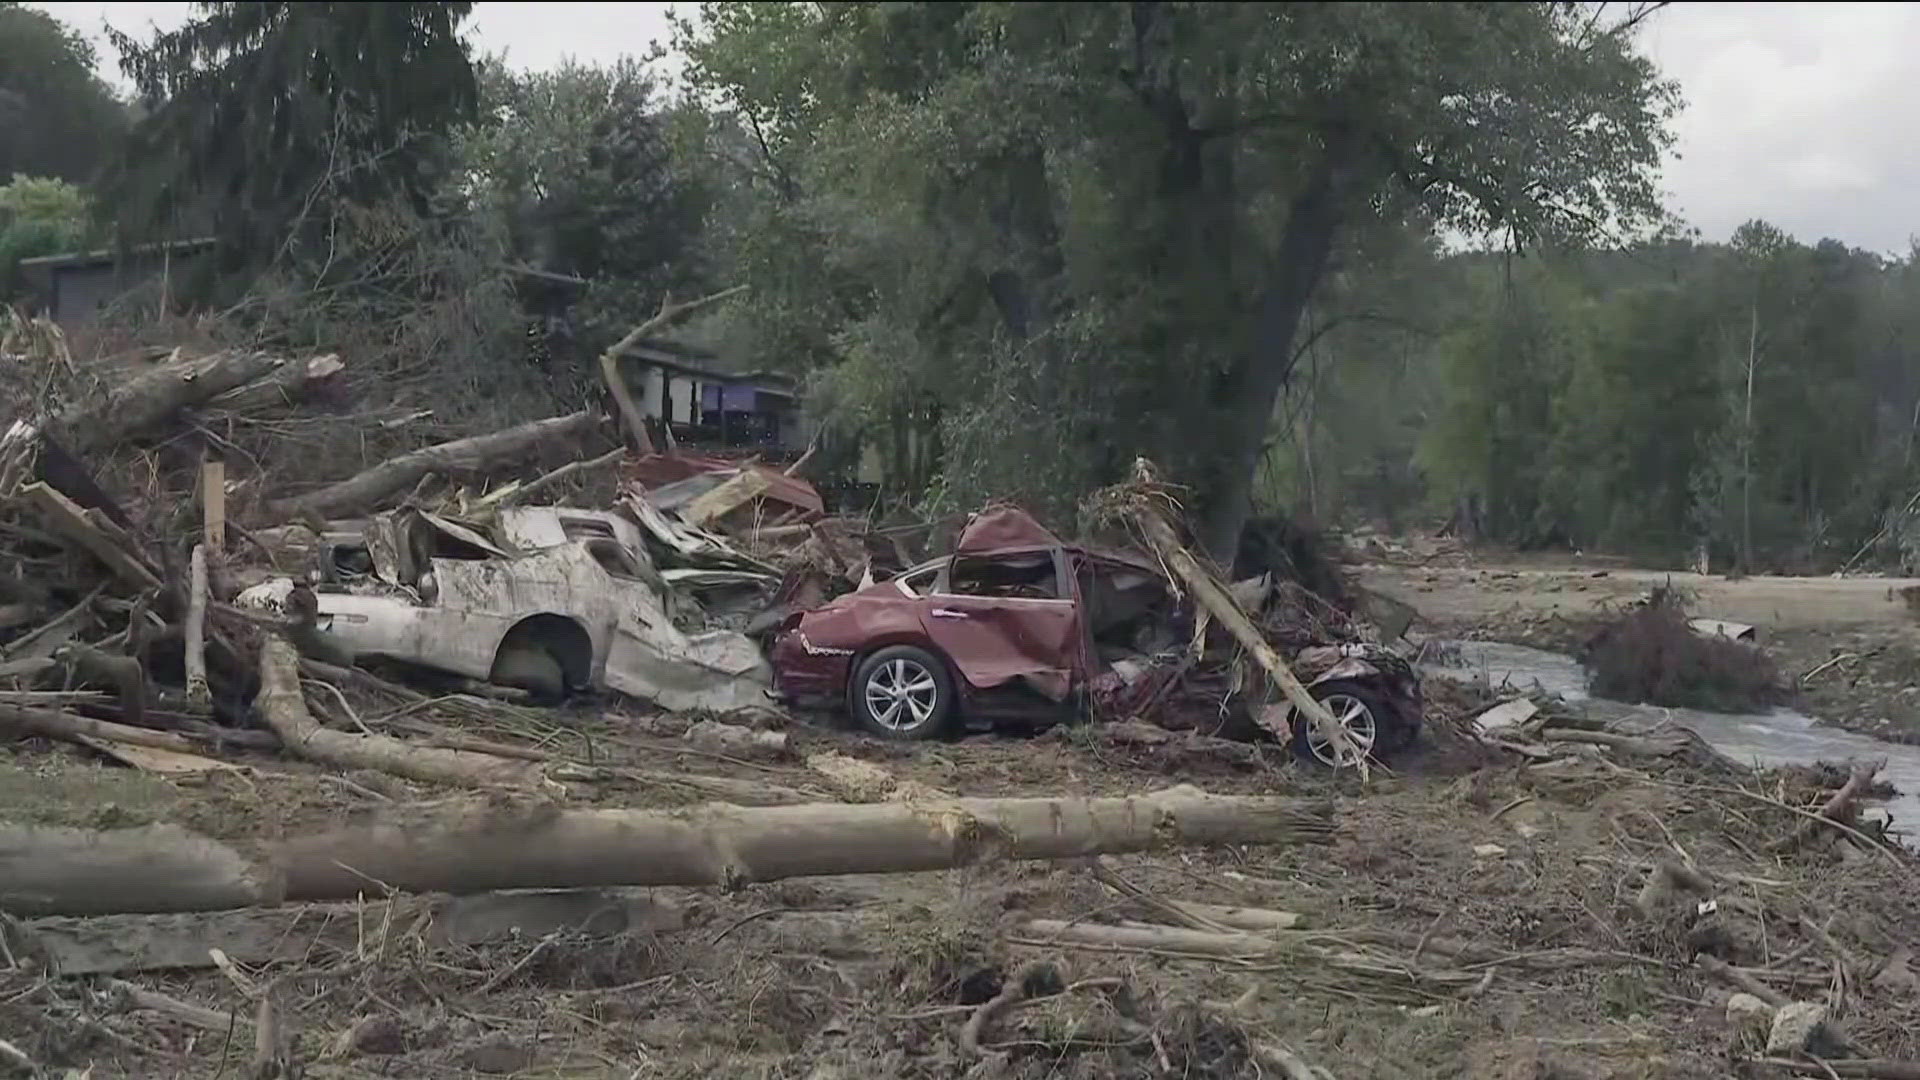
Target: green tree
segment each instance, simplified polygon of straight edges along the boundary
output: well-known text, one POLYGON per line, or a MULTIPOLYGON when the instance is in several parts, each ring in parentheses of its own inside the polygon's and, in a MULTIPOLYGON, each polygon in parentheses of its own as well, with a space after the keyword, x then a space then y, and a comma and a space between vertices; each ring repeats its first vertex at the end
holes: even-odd
POLYGON ((75 185, 56 179, 15 175, 9 184, 0 185, 0 302, 11 300, 20 290, 16 263, 21 259, 73 251, 91 239, 90 207, 85 194, 75 185))
POLYGON ((212 226, 235 257, 258 267, 291 244, 325 235, 329 211, 340 205, 366 207, 394 198, 423 213, 444 169, 443 138, 453 125, 473 120, 477 93, 473 70, 457 29, 472 8, 470 3, 238 3, 200 3, 195 18, 144 43, 115 32, 112 37, 147 114, 137 124, 104 189, 123 229, 138 236, 212 226))
MULTIPOLYGON (((961 4, 706 4, 684 38, 694 86, 732 108, 763 150, 769 191, 797 232, 817 237, 825 274, 800 286, 831 313, 841 399, 899 416, 943 396, 946 480, 961 487, 1073 486, 1115 475, 1137 451, 1159 456, 1197 487, 1210 548, 1232 548, 1274 415, 1301 359, 1295 346, 1306 309, 1354 229, 1377 217, 1526 242, 1540 236, 1579 236, 1648 219, 1657 209, 1652 179, 1676 97, 1632 46, 1630 20, 1608 27, 1586 7, 1561 4, 961 4)), ((783 281, 753 281, 755 303, 774 303, 783 281)))
POLYGON ((1685 554, 1691 538, 1689 523, 1695 495, 1692 483, 1703 455, 1704 438, 1720 415, 1719 353, 1722 329, 1710 297, 1683 285, 1652 283, 1617 290, 1592 305, 1564 390, 1554 399, 1554 433, 1545 481, 1554 520, 1564 523, 1566 538, 1575 544, 1675 560, 1685 554))
POLYGON ((624 331, 640 311, 656 307, 663 291, 697 288, 699 239, 706 207, 705 189, 674 151, 668 128, 672 118, 640 64, 625 58, 610 67, 569 64, 547 73, 513 72, 495 60, 482 65, 483 121, 461 132, 457 156, 468 176, 475 208, 504 222, 512 249, 521 261, 546 269, 589 278, 586 320, 604 330, 624 331))
POLYGON ((78 183, 87 181, 105 162, 126 126, 126 111, 94 71, 96 56, 90 43, 48 13, 18 3, 0 2, 0 177, 19 174, 53 177, 78 183))
POLYGON ((1550 490, 1549 468, 1556 427, 1554 411, 1578 360, 1584 301, 1579 290, 1538 259, 1523 260, 1480 256, 1460 260, 1466 271, 1460 284, 1461 310, 1434 352, 1439 389, 1437 406, 1421 447, 1421 458, 1434 482, 1434 500, 1444 505, 1463 535, 1532 544, 1565 537, 1566 530, 1550 490))

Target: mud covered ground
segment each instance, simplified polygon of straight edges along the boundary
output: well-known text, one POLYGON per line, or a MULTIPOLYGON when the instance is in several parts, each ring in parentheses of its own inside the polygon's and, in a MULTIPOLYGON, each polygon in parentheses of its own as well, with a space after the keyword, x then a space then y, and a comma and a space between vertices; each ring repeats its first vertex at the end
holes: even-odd
MULTIPOLYGON (((378 895, 331 913, 333 932, 317 932, 315 910, 285 909, 282 959, 187 971, 68 977, 44 975, 31 957, 0 957, 0 1038, 52 1075, 227 1077, 251 1072, 260 996, 292 1062, 309 1077, 1153 1077, 1284 1077, 1293 1059, 1340 1077, 1639 1078, 1789 1075, 1746 1063, 1760 1048, 1725 1021, 1726 982, 1708 976, 1695 953, 1719 955, 1780 995, 1835 1003, 1834 1021, 1866 1052, 1920 1057, 1920 996, 1904 959, 1920 942, 1920 873, 1909 858, 1824 839, 1768 855, 1826 795, 1815 780, 1629 770, 1596 756, 1532 763, 1453 745, 1428 745, 1364 791, 1280 760, 1222 759, 1171 745, 1117 748, 1087 729, 916 746, 880 744, 822 724, 796 721, 789 729, 800 755, 829 749, 879 764, 903 784, 969 795, 1128 794, 1186 782, 1220 793, 1307 793, 1331 798, 1339 824, 1330 846, 1170 852, 1108 859, 1111 872, 1147 898, 1116 891, 1084 863, 995 865, 950 872, 781 881, 733 891, 653 889, 643 900, 663 917, 624 931, 556 930, 473 945, 450 945, 420 918, 393 918, 378 895), (1200 957, 1179 944, 1128 950, 1061 947, 1033 934, 1028 920, 1166 924, 1165 901, 1201 901, 1298 913, 1301 926, 1235 955, 1200 957), (1713 877, 1717 914, 1698 915, 1700 897, 1666 898, 1647 916, 1636 905, 1654 864, 1679 855, 1713 877), (202 1009, 193 1019, 143 1006, 140 990, 202 1009), (1023 983, 1026 999, 982 1018, 981 1005, 1023 983)), ((367 774, 336 776, 262 756, 237 769, 170 779, 99 762, 72 748, 26 742, 0 753, 0 818, 105 827, 169 820, 224 839, 271 836, 340 824, 396 801, 460 800, 467 795, 367 774)), ((665 773, 683 769, 844 796, 797 760, 752 765, 679 750, 657 719, 643 737, 621 716, 579 709, 551 745, 665 773)), ((701 796, 665 782, 598 790, 568 801, 633 806, 683 805, 701 796)), ((1474 692, 1435 687, 1437 716, 1471 708, 1474 692)))

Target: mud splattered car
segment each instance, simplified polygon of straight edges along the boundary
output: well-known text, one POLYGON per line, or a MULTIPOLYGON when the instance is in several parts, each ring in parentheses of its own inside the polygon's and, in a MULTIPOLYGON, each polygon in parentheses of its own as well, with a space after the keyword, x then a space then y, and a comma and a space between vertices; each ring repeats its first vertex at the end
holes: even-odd
MULTIPOLYGON (((777 694, 790 700, 839 703, 869 732, 891 739, 929 739, 950 732, 959 722, 1052 721, 1079 709, 1117 713, 1158 703, 1158 687, 1184 671, 1194 631, 1193 612, 1168 589, 1166 577, 1150 559, 1134 553, 1066 543, 1017 508, 997 507, 972 518, 952 553, 783 621, 770 650, 777 694)), ((1380 647, 1349 644, 1302 652, 1302 676, 1366 753, 1385 754, 1413 742, 1420 723, 1419 684, 1410 665, 1380 647)), ((1298 750, 1331 764, 1333 749, 1290 719, 1290 708, 1226 694, 1221 709, 1272 729, 1291 730, 1298 750)))
MULTIPOLYGON (((324 537, 328 580, 315 590, 319 640, 353 657, 376 656, 531 691, 545 701, 582 689, 609 689, 651 702, 664 709, 726 712, 765 706, 769 674, 764 658, 746 635, 723 629, 685 628, 702 613, 679 595, 668 572, 655 568, 639 526, 618 514, 568 508, 527 507, 502 510, 490 534, 411 508, 375 518, 358 530, 324 537)), ((283 578, 241 595, 241 604, 272 610, 293 583, 283 578)))

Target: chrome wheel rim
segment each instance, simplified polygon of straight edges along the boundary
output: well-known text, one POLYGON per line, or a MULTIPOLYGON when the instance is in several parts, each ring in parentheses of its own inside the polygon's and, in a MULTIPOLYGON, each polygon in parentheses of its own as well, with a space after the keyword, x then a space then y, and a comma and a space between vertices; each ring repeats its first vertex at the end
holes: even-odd
MULTIPOLYGON (((1343 693, 1334 693, 1321 700, 1321 704, 1328 710, 1345 731, 1359 757, 1363 758, 1372 754, 1378 735, 1377 723, 1370 707, 1358 697, 1343 693)), ((1308 724, 1306 735, 1308 749, 1317 760, 1331 766, 1354 766, 1359 761, 1351 756, 1345 759, 1338 758, 1330 740, 1310 721, 1303 717, 1301 721, 1308 724)))
POLYGON ((920 662, 905 658, 895 658, 880 665, 867 677, 864 696, 869 713, 880 726, 893 731, 908 731, 927 723, 933 716, 938 704, 939 689, 933 674, 920 662))

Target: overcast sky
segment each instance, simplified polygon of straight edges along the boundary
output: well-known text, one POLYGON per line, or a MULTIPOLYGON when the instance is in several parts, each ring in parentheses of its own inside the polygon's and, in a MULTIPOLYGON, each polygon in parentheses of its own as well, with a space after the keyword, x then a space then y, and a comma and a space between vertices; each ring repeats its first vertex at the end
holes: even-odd
MULTIPOLYGON (((1920 227, 1920 143, 1911 136, 1911 112, 1920 102, 1920 4, 1715 3, 1681 2, 1653 16, 1642 40, 1666 74, 1680 82, 1688 106, 1677 123, 1677 154, 1664 173, 1669 204, 1710 239, 1722 239, 1748 218, 1762 217, 1809 243, 1828 235, 1871 250, 1904 254, 1920 227)), ((487 52, 505 51, 515 66, 549 69, 568 57, 599 62, 646 53, 651 42, 666 39, 665 3, 538 3, 480 2, 470 24, 475 42, 487 52)), ((190 7, 185 3, 41 3, 98 40, 104 23, 128 31, 177 27, 190 7)), ((118 80, 111 49, 102 42, 104 73, 118 80)))

